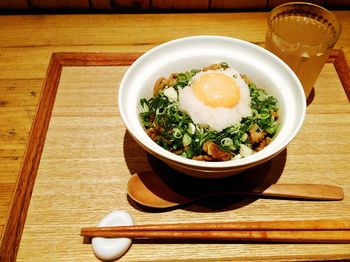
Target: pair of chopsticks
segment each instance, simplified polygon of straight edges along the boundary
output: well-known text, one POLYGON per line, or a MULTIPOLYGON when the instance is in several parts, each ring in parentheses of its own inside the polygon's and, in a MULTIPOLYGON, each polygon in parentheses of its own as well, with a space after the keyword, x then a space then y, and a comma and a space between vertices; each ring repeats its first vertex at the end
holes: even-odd
POLYGON ((350 220, 311 220, 307 221, 269 221, 247 222, 200 223, 157 224, 126 226, 101 227, 83 228, 80 235, 86 237, 94 237, 117 238, 125 237, 135 239, 177 239, 200 240, 220 240, 243 241, 272 242, 289 243, 287 242, 300 243, 350 243, 350 220))

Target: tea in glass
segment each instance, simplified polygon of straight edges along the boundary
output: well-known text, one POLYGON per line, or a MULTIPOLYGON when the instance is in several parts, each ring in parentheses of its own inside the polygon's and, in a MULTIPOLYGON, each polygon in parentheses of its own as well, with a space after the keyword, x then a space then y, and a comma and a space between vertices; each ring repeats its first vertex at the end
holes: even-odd
POLYGON ((265 48, 274 53, 289 65, 296 74, 303 85, 306 97, 310 94, 311 90, 325 63, 331 49, 339 38, 341 30, 341 26, 334 14, 322 7, 313 4, 298 2, 293 2, 278 6, 272 10, 268 19, 268 27, 265 48))

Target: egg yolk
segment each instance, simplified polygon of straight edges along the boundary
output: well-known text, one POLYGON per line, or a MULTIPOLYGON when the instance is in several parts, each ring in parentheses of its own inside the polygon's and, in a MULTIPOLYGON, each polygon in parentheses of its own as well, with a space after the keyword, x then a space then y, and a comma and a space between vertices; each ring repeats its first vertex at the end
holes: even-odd
POLYGON ((240 98, 240 90, 234 78, 223 74, 217 73, 209 73, 204 75, 203 75, 196 80, 195 81, 192 86, 195 96, 206 105, 212 107, 232 107, 237 104, 240 98))

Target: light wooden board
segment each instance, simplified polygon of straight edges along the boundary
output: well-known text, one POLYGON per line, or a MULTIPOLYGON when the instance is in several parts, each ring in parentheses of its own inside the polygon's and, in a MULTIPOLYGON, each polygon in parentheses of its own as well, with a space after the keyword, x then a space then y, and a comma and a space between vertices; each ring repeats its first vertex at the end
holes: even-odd
MULTIPOLYGON (((97 51, 110 52, 120 51, 125 52, 146 51, 156 45, 175 38, 199 34, 210 34, 231 36, 258 43, 263 45, 266 26, 266 13, 261 12, 247 13, 230 12, 232 13, 161 14, 83 15, 8 15, 0 16, 0 24, 7 25, 0 28, 0 159, 0 183, 3 184, 1 193, 4 197, 0 198, 0 230, 1 242, 3 235, 3 227, 8 221, 8 211, 18 176, 27 142, 29 132, 33 121, 48 63, 53 52, 80 52, 97 51), (51 28, 55 28, 54 33, 51 28)), ((348 61, 350 61, 350 11, 335 11, 343 26, 343 32, 336 46, 343 50, 348 61)), ((344 165, 341 161, 337 164, 344 165)), ((339 104, 339 110, 343 107, 339 104)))
MULTIPOLYGON (((0 70, 0 165, 0 182, 7 184, 2 186, 4 197, 0 199, 0 222, 2 226, 6 225, 8 220, 8 212, 21 165, 29 134, 36 110, 48 64, 53 52, 63 52, 99 51, 110 52, 147 51, 152 47, 175 38, 187 36, 194 34, 214 34, 229 35, 252 41, 262 41, 264 34, 266 13, 257 13, 248 21, 253 21, 254 28, 244 21, 248 15, 240 13, 231 14, 151 14, 95 15, 48 15, 0 16, 0 24, 7 25, 0 28, 0 70), (234 22, 235 27, 220 26, 220 24, 226 25, 228 21, 234 22), (249 29, 253 33, 248 38, 246 33, 249 29), (187 26, 191 20, 191 27, 187 26), (56 28, 54 34, 52 28, 56 28)), ((1 244, 3 237, 3 232, 0 227, 1 244)))
MULTIPOLYGON (((117 110, 117 96, 118 84, 127 67, 64 67, 62 74, 39 169, 26 223, 18 255, 18 261, 45 261, 57 258, 67 261, 96 261, 89 244, 83 244, 83 240, 79 235, 80 228, 94 225, 106 214, 115 209, 125 210, 134 216, 137 223, 162 223, 200 221, 241 221, 289 219, 345 218, 350 216, 349 203, 350 188, 349 167, 350 147, 347 139, 350 121, 350 105, 339 80, 333 77, 336 73, 332 65, 326 65, 316 85, 314 100, 308 108, 307 118, 301 132, 284 152, 262 168, 255 170, 261 172, 262 179, 276 179, 282 183, 321 183, 341 185, 345 192, 345 200, 338 202, 315 202, 261 199, 253 201, 247 199, 239 201, 231 200, 223 207, 218 204, 210 207, 196 206, 165 212, 150 212, 133 204, 126 196, 126 183, 131 173, 152 170, 159 162, 151 160, 126 131, 117 110)), ((165 244, 146 242, 135 243, 121 261, 164 261, 192 259, 200 261, 207 261, 221 259, 229 261, 234 259, 239 260, 274 259, 282 261, 333 258, 350 258, 350 244, 327 245, 311 244, 272 244, 217 243, 205 244, 182 243, 178 242, 165 244)))

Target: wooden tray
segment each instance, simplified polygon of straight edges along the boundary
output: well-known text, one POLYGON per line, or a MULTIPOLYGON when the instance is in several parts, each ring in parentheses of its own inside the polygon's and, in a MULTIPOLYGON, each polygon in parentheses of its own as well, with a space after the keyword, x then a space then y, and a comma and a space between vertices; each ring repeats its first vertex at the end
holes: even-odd
MULTIPOLYGON (((126 195, 126 183, 131 173, 150 170, 163 172, 168 169, 161 163, 146 154, 127 133, 118 113, 117 104, 118 84, 127 68, 141 54, 129 53, 56 53, 52 55, 36 115, 29 138, 4 234, 0 258, 15 258, 19 249, 18 259, 44 261, 57 259, 79 261, 95 260, 90 245, 84 244, 79 232, 81 227, 94 225, 106 214, 115 209, 128 210, 135 218, 137 223, 159 223, 185 221, 219 221, 229 220, 244 221, 283 219, 339 219, 349 217, 350 192, 349 161, 350 156, 348 136, 350 123, 350 71, 341 50, 334 50, 331 55, 326 66, 320 76, 308 108, 306 120, 300 134, 280 155, 263 165, 235 178, 230 183, 246 177, 259 183, 322 183, 343 186, 345 199, 339 202, 321 202, 262 199, 228 199, 219 205, 213 200, 180 209, 163 212, 144 209, 134 204, 126 195)), ((278 245, 245 243, 191 243, 171 242, 164 244, 148 241, 135 243, 123 259, 130 261, 163 261, 192 259, 201 261, 222 259, 227 260, 251 260, 262 259, 289 260, 293 259, 306 260, 350 258, 350 245, 342 244, 333 245, 293 244, 278 245)))

